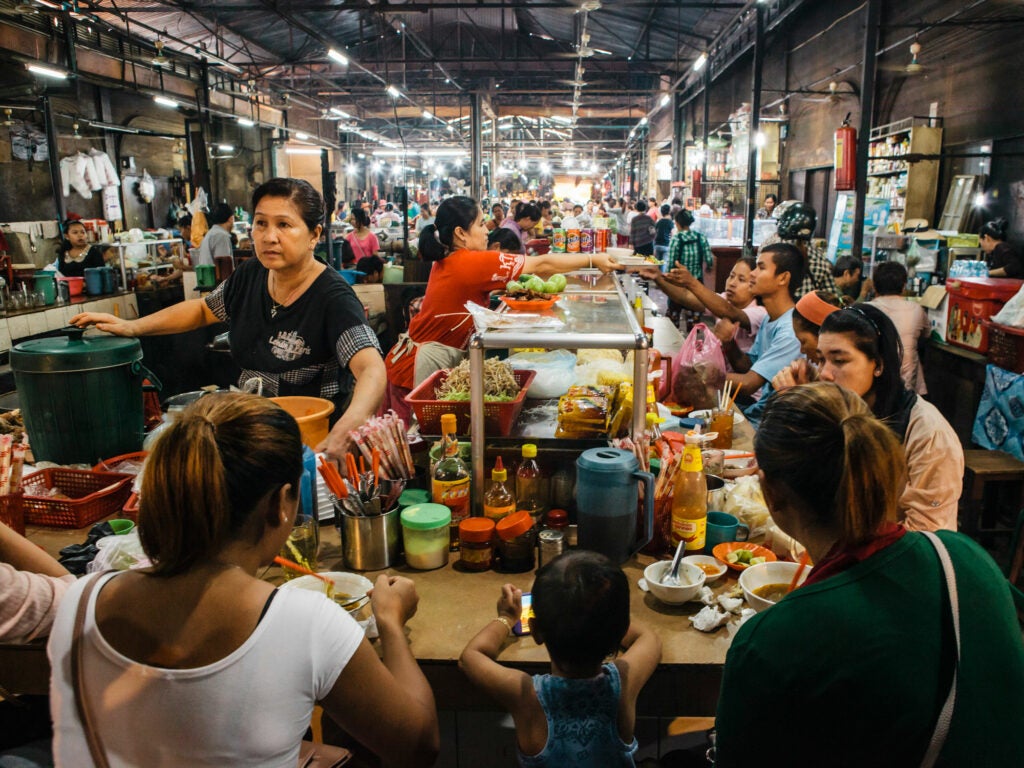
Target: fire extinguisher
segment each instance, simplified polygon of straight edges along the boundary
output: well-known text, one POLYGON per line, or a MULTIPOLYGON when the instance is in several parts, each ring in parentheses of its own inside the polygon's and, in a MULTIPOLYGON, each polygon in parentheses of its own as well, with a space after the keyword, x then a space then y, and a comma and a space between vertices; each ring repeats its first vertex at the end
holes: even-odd
POLYGON ((836 191, 847 191, 854 190, 856 185, 856 150, 857 140, 856 129, 849 125, 850 113, 848 113, 841 126, 835 133, 835 182, 834 187, 836 191))
POLYGON ((692 171, 691 177, 692 197, 698 200, 702 200, 702 175, 701 170, 696 169, 692 171))

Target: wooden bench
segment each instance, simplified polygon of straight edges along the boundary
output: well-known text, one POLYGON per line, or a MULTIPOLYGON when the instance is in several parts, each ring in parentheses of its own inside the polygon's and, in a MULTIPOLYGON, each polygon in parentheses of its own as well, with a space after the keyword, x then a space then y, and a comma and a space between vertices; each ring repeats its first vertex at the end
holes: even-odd
POLYGON ((981 533, 1009 533, 1013 528, 998 526, 998 510, 996 504, 985 505, 986 488, 991 484, 1009 484, 1016 488, 1015 511, 1024 509, 1024 463, 1006 452, 989 450, 964 450, 965 465, 960 530, 972 536, 981 533), (991 524, 985 528, 986 516, 991 524))

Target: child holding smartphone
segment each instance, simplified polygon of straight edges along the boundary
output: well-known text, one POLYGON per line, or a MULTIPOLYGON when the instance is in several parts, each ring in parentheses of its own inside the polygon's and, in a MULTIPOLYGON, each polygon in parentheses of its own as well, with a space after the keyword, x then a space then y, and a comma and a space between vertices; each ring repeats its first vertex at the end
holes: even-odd
POLYGON ((522 592, 510 584, 504 585, 497 605, 498 615, 467 644, 459 664, 470 679, 496 699, 514 717, 519 765, 582 768, 593 766, 633 766, 637 743, 634 735, 635 706, 640 690, 656 669, 661 657, 661 642, 651 630, 630 620, 628 583, 624 573, 603 556, 586 550, 561 555, 538 571, 532 594, 534 616, 527 623, 537 642, 547 646, 552 663, 551 674, 529 677, 526 673, 499 665, 497 658, 522 611, 522 592), (611 662, 604 661, 621 649, 625 650, 611 662))

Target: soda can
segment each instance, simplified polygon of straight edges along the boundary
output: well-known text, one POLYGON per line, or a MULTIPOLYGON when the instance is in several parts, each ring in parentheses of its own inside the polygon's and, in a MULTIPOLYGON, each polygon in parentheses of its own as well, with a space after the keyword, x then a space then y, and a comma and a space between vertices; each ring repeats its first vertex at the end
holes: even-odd
POLYGON ((566 252, 566 230, 562 229, 553 229, 552 248, 552 252, 562 253, 566 252))
POLYGON ((585 228, 580 231, 580 251, 584 253, 593 253, 595 247, 594 230, 589 228, 585 228))
POLYGON ((580 230, 576 229, 569 229, 566 233, 566 251, 572 253, 580 253, 580 230))
POLYGON ((595 252, 606 252, 609 244, 610 231, 607 229, 597 229, 594 234, 595 246, 595 252))

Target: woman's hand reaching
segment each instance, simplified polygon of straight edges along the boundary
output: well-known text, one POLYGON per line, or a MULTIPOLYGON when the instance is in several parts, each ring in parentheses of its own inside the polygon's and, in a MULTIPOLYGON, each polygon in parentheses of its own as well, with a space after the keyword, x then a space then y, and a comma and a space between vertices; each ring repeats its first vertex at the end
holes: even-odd
POLYGON ((93 326, 102 331, 125 337, 133 337, 137 335, 134 328, 134 322, 120 318, 112 314, 87 312, 75 315, 71 318, 70 323, 80 328, 86 328, 93 326))

